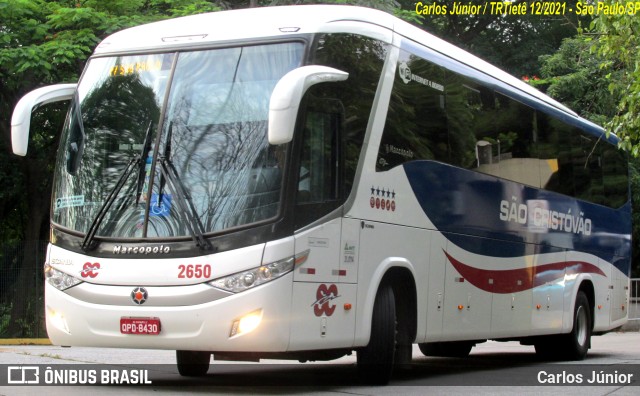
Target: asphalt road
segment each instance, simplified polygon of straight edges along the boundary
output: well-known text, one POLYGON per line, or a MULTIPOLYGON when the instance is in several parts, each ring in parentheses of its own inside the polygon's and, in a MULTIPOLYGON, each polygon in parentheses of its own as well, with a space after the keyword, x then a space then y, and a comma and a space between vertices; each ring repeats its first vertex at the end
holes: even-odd
MULTIPOLYGON (((416 347, 411 365, 395 372, 391 383, 384 387, 371 387, 360 384, 357 379, 354 355, 330 362, 315 364, 280 361, 264 361, 258 364, 232 364, 224 362, 213 362, 207 375, 199 378, 186 378, 179 375, 175 366, 174 351, 108 349, 100 348, 66 348, 44 345, 22 346, 0 345, 0 396, 43 394, 54 395, 119 395, 200 394, 205 393, 249 395, 258 394, 387 395, 424 394, 447 395, 544 394, 581 395, 637 395, 640 391, 640 332, 611 333, 594 339, 587 360, 569 363, 545 362, 537 358, 532 347, 522 346, 514 342, 503 343, 489 342, 478 345, 467 359, 424 357, 416 347), (39 383, 44 383, 45 369, 61 375, 56 378, 51 374, 47 379, 67 383, 70 371, 87 373, 94 370, 98 377, 108 371, 127 371, 129 384, 58 386, 14 384, 9 385, 9 374, 15 383, 17 367, 39 368, 39 383), (595 372, 596 383, 607 380, 607 384, 589 385, 595 372), (150 382, 150 384, 130 383, 137 382, 150 382)), ((115 380, 123 383, 123 376, 115 380)))

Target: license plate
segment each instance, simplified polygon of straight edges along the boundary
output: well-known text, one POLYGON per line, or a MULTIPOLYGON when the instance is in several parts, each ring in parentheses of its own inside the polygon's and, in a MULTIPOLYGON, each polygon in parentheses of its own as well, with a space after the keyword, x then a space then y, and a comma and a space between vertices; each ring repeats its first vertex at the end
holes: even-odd
POLYGON ((138 318, 124 317, 120 319, 120 329, 122 334, 131 334, 154 335, 158 335, 161 330, 161 324, 159 318, 138 318))

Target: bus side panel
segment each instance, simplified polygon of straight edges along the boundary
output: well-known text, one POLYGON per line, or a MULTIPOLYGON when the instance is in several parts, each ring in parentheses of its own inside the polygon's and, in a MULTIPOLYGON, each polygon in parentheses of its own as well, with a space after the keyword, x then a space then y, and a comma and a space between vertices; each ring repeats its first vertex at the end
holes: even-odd
MULTIPOLYGON (((480 288, 487 288, 489 279, 476 279, 472 277, 472 273, 462 274, 460 268, 468 266, 477 267, 480 263, 480 256, 471 253, 462 249, 448 241, 446 251, 448 262, 446 266, 443 333, 443 341, 449 341, 488 338, 490 334, 492 295, 489 291, 480 288), (459 263, 458 268, 454 265, 459 263)), ((463 239, 467 239, 467 243, 474 243, 478 238, 458 236, 463 239)), ((473 275, 479 274, 479 271, 473 271, 473 275)))
POLYGON ((521 256, 506 259, 502 258, 495 258, 498 270, 504 270, 506 275, 495 278, 492 285, 493 297, 491 315, 491 338, 498 338, 529 335, 531 331, 531 313, 533 305, 533 288, 522 286, 532 284, 533 268, 535 261, 535 246, 530 244, 519 244, 507 242, 503 242, 505 248, 510 250, 523 249, 521 256), (503 266, 498 265, 503 262, 503 266), (505 263, 508 267, 504 268, 505 263))
POLYGON ((533 308, 531 312, 531 322, 532 326, 531 335, 537 335, 552 334, 561 332, 563 327, 565 280, 566 268, 558 269, 553 268, 549 269, 545 266, 551 263, 562 263, 566 261, 566 252, 562 251, 558 253, 544 254, 538 255, 534 258, 533 289, 533 308))
POLYGON ((290 351, 344 348, 353 346, 355 324, 356 292, 360 222, 356 220, 338 218, 299 233, 295 237, 295 251, 298 256, 308 249, 309 255, 305 262, 296 267, 294 276, 291 321, 291 330, 290 351))
POLYGON ((602 259, 598 259, 599 263, 599 268, 605 273, 606 278, 597 277, 593 278, 595 297, 594 311, 593 315, 594 323, 594 331, 604 331, 609 329, 611 323, 612 295, 610 287, 612 283, 612 271, 616 270, 606 261, 602 259))
POLYGON ((340 252, 339 281, 342 283, 357 283, 358 275, 358 269, 360 245, 359 246, 360 232, 362 227, 362 223, 359 219, 343 218, 342 224, 340 252))
POLYGON ((612 295, 611 322, 611 327, 614 328, 622 325, 627 322, 628 314, 629 292, 629 277, 614 266, 612 269, 612 287, 611 291, 612 295))
POLYGON ((339 261, 341 226, 342 219, 338 218, 308 230, 299 233, 295 235, 295 254, 299 255, 308 250, 309 252, 308 257, 305 262, 295 268, 294 277, 294 281, 299 282, 335 282, 339 281, 338 272, 340 266, 339 261))
MULTIPOLYGON (((446 238, 440 232, 430 232, 430 240, 428 278, 424 284, 428 286, 424 293, 428 292, 426 299, 418 298, 418 307, 419 311, 426 311, 426 333, 422 339, 419 331, 417 342, 436 342, 441 340, 443 335, 444 299, 445 293, 444 282, 447 263, 447 259, 444 252, 447 242, 446 238)), ((422 284, 419 280, 418 285, 422 284)), ((421 295, 419 287, 419 296, 421 295)))
POLYGON ((289 350, 294 351, 343 348, 349 348, 353 346, 355 327, 355 313, 357 284, 325 283, 293 282, 293 296, 291 316, 291 336, 289 350))
MULTIPOLYGON (((370 336, 373 305, 379 286, 385 274, 392 268, 404 268, 408 270, 416 283, 416 288, 418 301, 425 301, 428 291, 428 284, 419 281, 427 278, 428 274, 429 247, 430 233, 426 230, 378 222, 364 221, 360 236, 360 252, 358 278, 356 333, 355 346, 366 346, 370 336)), ((417 312, 418 334, 424 333, 424 323, 426 323, 426 310, 418 308, 417 312)), ((396 300, 396 304, 402 303, 396 300)))

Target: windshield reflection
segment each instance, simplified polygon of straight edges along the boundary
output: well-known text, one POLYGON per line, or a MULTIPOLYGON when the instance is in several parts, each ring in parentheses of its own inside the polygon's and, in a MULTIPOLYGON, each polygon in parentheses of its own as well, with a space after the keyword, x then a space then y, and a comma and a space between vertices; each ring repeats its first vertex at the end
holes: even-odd
POLYGON ((287 72, 300 65, 303 49, 300 42, 183 53, 93 59, 79 85, 78 96, 69 114, 61 142, 54 191, 53 221, 61 226, 85 233, 132 158, 142 157, 138 171, 124 182, 108 212, 97 228, 96 236, 125 237, 167 237, 194 236, 190 219, 196 217, 202 222, 202 232, 209 233, 270 219, 278 214, 282 171, 277 165, 274 149, 267 142, 267 116, 270 94, 277 81, 287 72), (193 209, 188 216, 176 200, 186 200, 173 194, 160 168, 160 157, 172 165, 193 209), (174 67, 169 95, 165 94, 174 67))

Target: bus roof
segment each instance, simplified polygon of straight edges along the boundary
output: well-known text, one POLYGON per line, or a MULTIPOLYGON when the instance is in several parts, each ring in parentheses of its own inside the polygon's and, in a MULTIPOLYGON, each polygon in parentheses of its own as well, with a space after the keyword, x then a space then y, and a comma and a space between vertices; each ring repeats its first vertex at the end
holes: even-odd
POLYGON ((394 24, 400 20, 387 13, 373 9, 360 7, 335 5, 300 5, 294 6, 264 7, 207 13, 161 21, 129 28, 113 34, 98 45, 95 54, 145 51, 188 46, 205 45, 218 42, 264 38, 284 37, 308 33, 327 32, 332 23, 343 21, 356 21, 368 23, 393 31, 394 24))
MULTIPOLYGON (((515 89, 573 117, 579 118, 575 112, 529 85, 485 61, 451 44, 405 22, 385 12, 369 8, 341 5, 299 5, 295 6, 265 7, 208 13, 166 20, 130 28, 114 33, 99 44, 95 51, 95 55, 133 53, 180 49, 178 48, 207 46, 213 43, 264 38, 266 39, 324 32, 338 32, 349 24, 357 27, 349 29, 349 33, 359 33, 392 42, 391 32, 418 43, 467 66, 480 71, 515 89)), ((581 118, 591 128, 602 129, 596 125, 581 118)))

